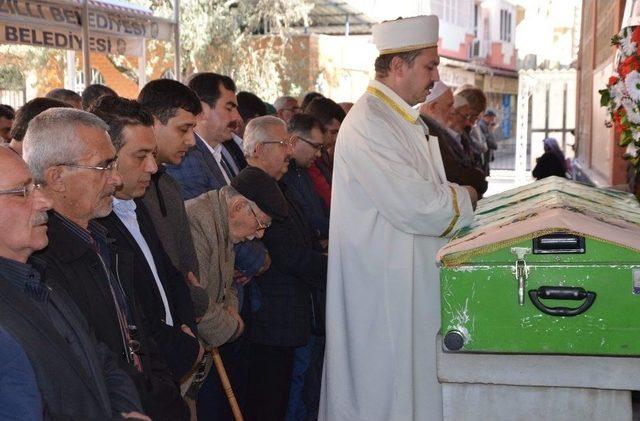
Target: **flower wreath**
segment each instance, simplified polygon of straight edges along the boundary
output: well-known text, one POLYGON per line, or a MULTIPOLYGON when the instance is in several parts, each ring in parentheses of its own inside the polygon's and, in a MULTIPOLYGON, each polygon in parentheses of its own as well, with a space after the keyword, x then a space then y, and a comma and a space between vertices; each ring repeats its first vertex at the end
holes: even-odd
POLYGON ((640 146, 640 54, 638 48, 640 44, 640 26, 638 27, 625 27, 616 35, 612 37, 611 44, 618 47, 617 69, 609 79, 605 89, 600 90, 601 98, 601 106, 606 107, 610 116, 610 121, 606 122, 607 127, 613 127, 620 136, 620 146, 628 147, 624 158, 629 160, 635 169, 639 168, 640 161, 639 150, 640 146))

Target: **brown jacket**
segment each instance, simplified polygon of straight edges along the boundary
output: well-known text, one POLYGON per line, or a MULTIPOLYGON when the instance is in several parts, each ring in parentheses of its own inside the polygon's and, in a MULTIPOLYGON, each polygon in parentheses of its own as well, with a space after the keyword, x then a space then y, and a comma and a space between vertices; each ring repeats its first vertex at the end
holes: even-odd
POLYGON ((228 217, 226 199, 216 190, 212 190, 185 202, 186 209, 199 265, 200 283, 209 296, 210 300, 208 309, 198 325, 199 336, 210 346, 220 346, 232 338, 238 327, 238 321, 228 313, 227 308, 231 308, 238 312, 238 303, 237 292, 233 282, 235 256, 232 243, 229 238, 228 217))

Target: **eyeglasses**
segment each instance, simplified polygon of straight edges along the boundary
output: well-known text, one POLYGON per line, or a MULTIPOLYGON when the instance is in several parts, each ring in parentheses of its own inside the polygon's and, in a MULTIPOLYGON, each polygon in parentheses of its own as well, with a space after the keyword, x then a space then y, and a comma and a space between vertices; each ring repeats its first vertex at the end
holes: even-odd
POLYGON ((106 172, 112 172, 117 170, 118 164, 115 158, 108 161, 103 165, 95 166, 84 165, 71 163, 63 163, 57 165, 65 166, 73 168, 85 169, 89 169, 106 172))
POLYGON ((12 189, 4 190, 0 190, 0 195, 13 195, 22 197, 27 198, 36 190, 40 190, 43 186, 43 184, 37 183, 29 183, 22 187, 12 189))
POLYGON ((279 140, 277 141, 263 141, 259 143, 266 144, 278 144, 286 148, 295 146, 296 141, 294 137, 291 137, 293 138, 279 140))
POLYGON ((252 206, 250 205, 249 204, 249 209, 250 209, 258 225, 258 229, 257 227, 256 231, 263 231, 270 227, 271 224, 269 223, 263 224, 258 218, 252 206))
POLYGON ((325 145, 321 143, 320 144, 318 143, 312 142, 305 138, 298 135, 296 135, 296 137, 314 148, 314 149, 318 151, 322 151, 325 147, 325 145))
POLYGON ((477 120, 479 115, 480 114, 464 114, 460 113, 457 109, 454 109, 454 113, 463 118, 464 120, 472 122, 477 120))

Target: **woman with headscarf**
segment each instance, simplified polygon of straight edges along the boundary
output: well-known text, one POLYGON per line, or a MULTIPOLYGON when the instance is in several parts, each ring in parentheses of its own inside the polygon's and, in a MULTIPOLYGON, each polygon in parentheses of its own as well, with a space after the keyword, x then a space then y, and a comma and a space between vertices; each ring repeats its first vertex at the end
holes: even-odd
POLYGON ((560 148, 556 139, 552 138, 546 138, 544 141, 544 154, 537 159, 537 163, 531 174, 538 180, 551 176, 566 177, 567 166, 564 154, 560 148))

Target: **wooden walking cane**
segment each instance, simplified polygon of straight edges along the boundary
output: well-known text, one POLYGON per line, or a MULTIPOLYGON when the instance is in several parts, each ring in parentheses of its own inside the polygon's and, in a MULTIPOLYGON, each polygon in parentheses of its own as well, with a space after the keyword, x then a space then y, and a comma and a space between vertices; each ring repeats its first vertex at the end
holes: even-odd
POLYGON ((243 421, 243 417, 233 391, 217 347, 213 347, 210 351, 218 374, 220 378, 221 382, 231 408, 235 421, 243 421))

